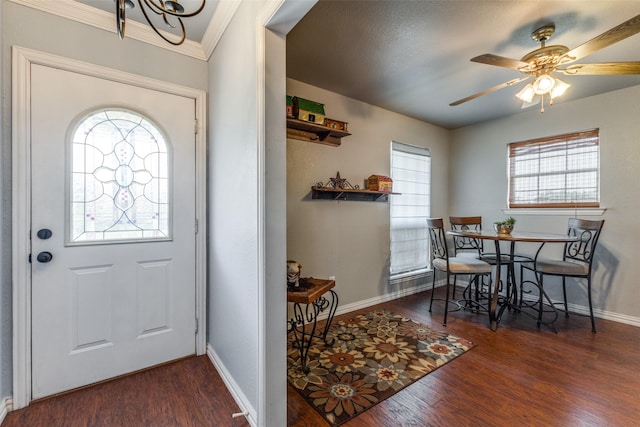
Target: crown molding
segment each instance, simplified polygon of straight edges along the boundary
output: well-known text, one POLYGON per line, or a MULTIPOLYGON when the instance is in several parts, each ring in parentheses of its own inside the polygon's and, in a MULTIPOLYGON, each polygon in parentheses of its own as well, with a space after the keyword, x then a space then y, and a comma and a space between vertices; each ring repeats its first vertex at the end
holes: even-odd
MULTIPOLYGON (((187 39, 182 45, 176 46, 170 44, 161 39, 148 25, 129 20, 126 25, 126 37, 197 59, 206 61, 210 56, 240 4, 240 0, 220 0, 203 38, 203 44, 187 39)), ((14 3, 44 12, 85 24, 116 34, 116 28, 114 14, 71 0, 44 1, 40 0, 8 0, 14 3)))
POLYGON ((238 8, 242 0, 219 0, 211 21, 208 26, 202 39, 201 44, 205 57, 208 60, 218 43, 238 8))

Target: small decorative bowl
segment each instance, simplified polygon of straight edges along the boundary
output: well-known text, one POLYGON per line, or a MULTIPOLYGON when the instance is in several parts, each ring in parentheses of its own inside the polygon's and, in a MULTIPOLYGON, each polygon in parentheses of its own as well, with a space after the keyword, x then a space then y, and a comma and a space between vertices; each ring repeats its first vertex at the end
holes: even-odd
POLYGON ((494 230, 499 234, 510 234, 513 230, 513 225, 499 224, 494 224, 494 230))

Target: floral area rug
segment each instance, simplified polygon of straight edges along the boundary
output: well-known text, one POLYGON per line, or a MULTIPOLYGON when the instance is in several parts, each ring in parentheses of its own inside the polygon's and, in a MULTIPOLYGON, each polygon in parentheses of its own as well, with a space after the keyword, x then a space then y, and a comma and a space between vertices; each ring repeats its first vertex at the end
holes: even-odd
POLYGON ((315 338, 309 351, 308 374, 302 373, 299 350, 292 345, 292 333, 289 337, 287 357, 288 381, 307 402, 333 426, 342 424, 476 346, 473 342, 429 327, 388 311, 382 310, 356 315, 346 320, 334 320, 327 337, 328 346, 321 338, 315 338))

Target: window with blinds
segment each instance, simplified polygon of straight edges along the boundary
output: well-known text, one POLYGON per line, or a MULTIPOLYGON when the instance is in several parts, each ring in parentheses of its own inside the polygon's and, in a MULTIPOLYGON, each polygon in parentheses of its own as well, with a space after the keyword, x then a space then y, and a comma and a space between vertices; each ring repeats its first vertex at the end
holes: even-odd
POLYGON ((529 208, 598 207, 600 199, 599 186, 599 129, 586 131, 514 143, 509 144, 509 208, 529 208))
POLYGON ((391 255, 390 266, 390 276, 404 274, 417 273, 428 268, 429 262, 429 247, 426 220, 430 215, 431 169, 431 157, 428 149, 396 142, 392 142, 391 165, 391 177, 393 181, 393 191, 402 194, 390 196, 391 255))

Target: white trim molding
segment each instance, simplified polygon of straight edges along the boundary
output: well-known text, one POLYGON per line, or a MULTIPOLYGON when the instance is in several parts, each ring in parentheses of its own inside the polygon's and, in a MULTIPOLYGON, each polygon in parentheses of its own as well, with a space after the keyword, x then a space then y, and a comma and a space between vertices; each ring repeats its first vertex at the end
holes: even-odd
MULTIPOLYGON (((426 291, 431 289, 431 284, 429 283, 411 288, 392 292, 382 295, 364 300, 359 301, 341 306, 337 309, 335 315, 339 315, 362 309, 386 302, 407 296, 426 291)), ((436 287, 444 286, 445 282, 436 282, 436 287)), ((321 319, 327 316, 325 315, 317 317, 321 319)))
POLYGON ((220 0, 217 5, 214 14, 210 23, 206 30, 201 42, 201 47, 204 52, 205 58, 208 60, 214 50, 235 13, 240 5, 241 1, 239 0, 220 0))
MULTIPOLYGON (((640 327, 640 318, 638 317, 622 314, 604 310, 594 307, 593 310, 595 319, 596 318, 604 319, 637 327, 640 327)), ((569 317, 573 314, 577 314, 585 316, 590 316, 588 306, 579 305, 571 303, 567 304, 569 312, 569 317)), ((523 299, 530 302, 535 302, 539 300, 536 295, 524 295, 523 299)), ((564 301, 558 300, 553 300, 553 304, 562 305, 564 301)), ((558 315, 561 316, 563 312, 558 309, 558 315)))
MULTIPOLYGON (((430 279, 428 283, 417 286, 391 292, 382 295, 348 304, 339 306, 335 314, 337 316, 373 306, 379 304, 411 295, 430 290, 432 285, 430 279)), ((446 280, 444 279, 436 280, 435 287, 445 286, 446 280)), ((323 312, 318 315, 318 320, 322 320, 328 318, 328 312, 323 312)), ((463 281, 459 281, 458 283, 461 287, 467 283, 463 281)))
POLYGON ((207 344, 207 355, 222 379, 231 395, 240 408, 242 413, 252 427, 257 427, 257 414, 255 409, 251 404, 249 400, 235 381, 211 345, 207 344))
POLYGON ((206 150, 207 138, 206 125, 206 91, 182 86, 29 49, 14 46, 12 63, 12 203, 13 331, 13 406, 18 409, 27 406, 31 400, 31 280, 29 263, 31 210, 30 132, 31 64, 38 64, 130 85, 194 99, 197 120, 195 177, 196 181, 196 220, 198 224, 195 265, 196 273, 196 316, 199 320, 199 327, 196 336, 196 354, 201 355, 206 353, 206 235, 206 150))
POLYGON ((257 259, 257 288, 259 333, 257 337, 258 357, 257 361, 258 375, 258 409, 261 418, 255 417, 256 426, 267 426, 265 421, 267 410, 266 398, 267 392, 267 365, 266 367, 267 347, 266 337, 268 325, 267 321, 266 284, 266 205, 265 197, 266 191, 266 111, 267 107, 266 102, 266 38, 265 34, 266 28, 271 18, 279 9, 286 0, 270 0, 265 3, 255 20, 256 62, 256 103, 257 175, 257 231, 258 236, 257 259))
MULTIPOLYGON (((219 1, 201 42, 189 40, 178 46, 167 43, 156 34, 150 26, 131 20, 126 23, 126 37, 168 50, 204 61, 208 60, 238 7, 241 0, 219 1)), ((45 1, 41 0, 8 0, 14 3, 98 28, 116 34, 115 14, 72 0, 45 1)), ((169 33, 162 32, 170 37, 169 33)))
POLYGON ((7 414, 13 410, 13 404, 12 399, 11 397, 7 397, 1 400, 0 403, 0 425, 1 425, 5 418, 7 414))
MULTIPOLYGON (((368 299, 340 306, 336 311, 335 316, 370 307, 379 304, 407 296, 426 291, 431 290, 431 283, 426 284, 392 292, 368 299)), ((634 326, 640 327, 640 318, 638 317, 602 310, 594 307, 594 317, 634 326)), ((573 313, 581 315, 589 316, 589 308, 585 306, 568 303, 569 313, 573 313)), ((447 279, 441 279, 436 281, 435 287, 445 286, 447 279)), ((526 295, 523 298, 528 301, 537 301, 537 297, 526 295)), ((329 315, 325 311, 318 316, 319 320, 326 319, 329 315)), ((467 281, 459 281, 458 284, 461 288, 467 285, 467 281)), ((557 304, 562 304, 562 301, 553 301, 557 304)))

